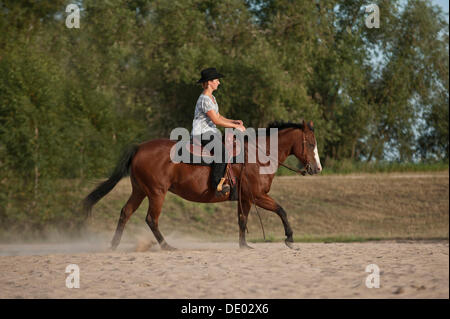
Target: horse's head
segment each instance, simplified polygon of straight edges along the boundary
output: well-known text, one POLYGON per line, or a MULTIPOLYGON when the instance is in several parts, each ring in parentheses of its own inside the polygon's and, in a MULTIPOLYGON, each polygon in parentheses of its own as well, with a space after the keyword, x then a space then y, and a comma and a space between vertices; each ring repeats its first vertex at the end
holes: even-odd
POLYGON ((301 161, 305 168, 307 172, 311 175, 321 173, 322 169, 318 152, 317 143, 314 133, 314 128, 312 120, 308 124, 303 120, 302 124, 301 135, 300 140, 295 142, 293 151, 294 155, 301 161))

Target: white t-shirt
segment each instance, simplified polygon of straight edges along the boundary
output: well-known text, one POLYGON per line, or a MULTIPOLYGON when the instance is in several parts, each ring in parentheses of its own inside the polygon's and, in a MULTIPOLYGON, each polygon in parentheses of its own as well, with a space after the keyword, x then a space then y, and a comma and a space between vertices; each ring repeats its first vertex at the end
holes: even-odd
POLYGON ((200 135, 208 131, 212 131, 215 133, 219 132, 216 126, 209 117, 206 113, 211 110, 218 112, 218 105, 214 96, 213 97, 213 101, 208 95, 201 94, 198 99, 196 105, 194 115, 194 119, 193 121, 191 134, 192 136, 196 135, 200 135))

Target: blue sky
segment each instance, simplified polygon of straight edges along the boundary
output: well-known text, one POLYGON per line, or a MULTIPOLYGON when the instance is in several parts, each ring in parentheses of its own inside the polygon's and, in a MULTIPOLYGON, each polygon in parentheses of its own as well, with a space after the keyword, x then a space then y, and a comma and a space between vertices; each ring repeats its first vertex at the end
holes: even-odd
POLYGON ((444 11, 448 13, 449 9, 449 1, 447 0, 432 0, 432 3, 435 4, 440 5, 444 10, 444 11))
POLYGON ((445 13, 447 13, 447 22, 448 20, 449 4, 449 0, 431 0, 432 3, 436 5, 438 5, 442 7, 445 13))

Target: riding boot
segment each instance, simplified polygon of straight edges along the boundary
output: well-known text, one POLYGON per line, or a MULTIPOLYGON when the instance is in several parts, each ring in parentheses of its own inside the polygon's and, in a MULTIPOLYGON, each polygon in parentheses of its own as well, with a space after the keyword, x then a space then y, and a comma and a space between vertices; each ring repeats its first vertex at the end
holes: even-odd
POLYGON ((219 196, 224 195, 230 192, 230 186, 226 184, 224 186, 225 179, 224 177, 227 164, 228 163, 214 163, 212 169, 212 181, 213 187, 216 191, 216 194, 219 196))

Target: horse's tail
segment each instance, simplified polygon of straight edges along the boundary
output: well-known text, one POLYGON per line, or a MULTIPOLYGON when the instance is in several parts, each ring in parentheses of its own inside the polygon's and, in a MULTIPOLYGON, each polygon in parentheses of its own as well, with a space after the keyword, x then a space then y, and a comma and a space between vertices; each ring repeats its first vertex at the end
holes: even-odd
POLYGON ((126 149, 123 153, 113 172, 109 178, 105 181, 99 184, 83 201, 83 210, 88 218, 91 214, 92 207, 102 198, 111 191, 120 180, 124 177, 129 176, 131 162, 137 151, 140 146, 136 144, 133 144, 126 149))

